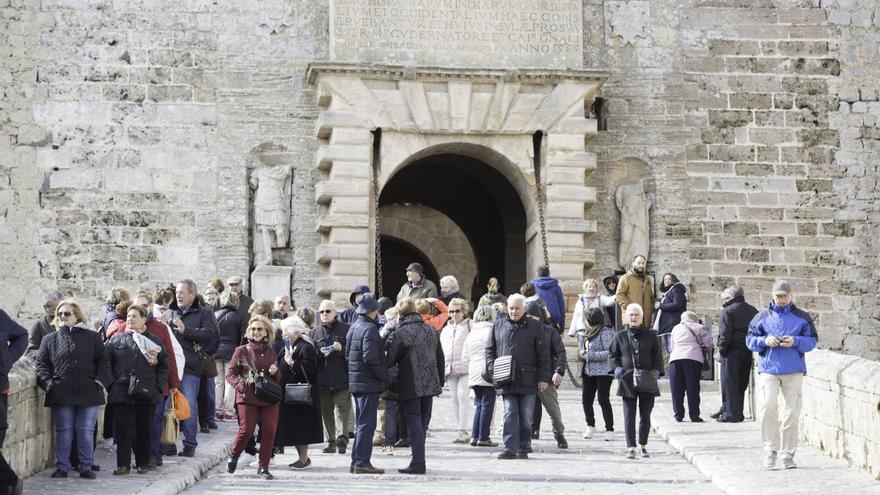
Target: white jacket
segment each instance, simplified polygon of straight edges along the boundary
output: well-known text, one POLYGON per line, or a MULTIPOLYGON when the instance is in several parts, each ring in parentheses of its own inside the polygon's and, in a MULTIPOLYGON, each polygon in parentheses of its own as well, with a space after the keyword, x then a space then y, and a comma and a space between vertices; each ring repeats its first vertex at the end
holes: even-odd
POLYGON ((471 319, 464 319, 459 325, 455 325, 450 319, 442 331, 440 337, 441 346, 444 354, 445 366, 445 375, 468 375, 468 363, 463 357, 465 341, 470 331, 472 324, 471 319))
POLYGON ((613 307, 616 301, 614 296, 608 296, 598 295, 591 297, 584 294, 580 294, 577 301, 572 318, 569 332, 569 336, 574 337, 580 332, 584 332, 588 327, 586 322, 587 312, 592 308, 601 309, 609 307, 613 307))
POLYGON ((493 322, 474 322, 464 344, 464 356, 468 363, 469 387, 480 386, 494 386, 490 383, 485 381, 482 376, 485 368, 485 349, 486 343, 493 329, 493 322))

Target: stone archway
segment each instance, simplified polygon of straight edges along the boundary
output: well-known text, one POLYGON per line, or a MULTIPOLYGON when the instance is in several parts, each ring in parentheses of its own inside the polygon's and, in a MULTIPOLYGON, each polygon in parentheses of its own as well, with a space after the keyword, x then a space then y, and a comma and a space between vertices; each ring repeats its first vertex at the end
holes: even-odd
MULTIPOLYGON (((439 276, 454 275, 459 282, 462 293, 471 298, 471 287, 477 274, 477 264, 473 249, 461 228, 447 216, 432 208, 422 205, 390 205, 379 208, 379 235, 399 239, 411 245, 429 258, 439 276)), ((385 287, 385 295, 393 294, 397 287, 385 287)))
POLYGON ((596 230, 596 222, 586 217, 596 198, 595 188, 586 185, 586 179, 596 166, 596 155, 586 150, 588 136, 596 134, 596 121, 584 116, 607 75, 601 71, 529 69, 516 70, 432 68, 336 63, 310 64, 305 79, 316 87, 319 115, 316 134, 321 143, 315 161, 320 177, 315 189, 318 208, 316 224, 322 243, 315 251, 321 274, 316 284, 320 296, 344 301, 352 285, 375 282, 374 244, 376 229, 374 190, 380 190, 385 182, 412 157, 436 147, 467 145, 504 158, 498 161, 514 165, 504 173, 524 199, 527 215, 527 271, 531 274, 542 259, 533 196, 529 192, 535 188, 533 136, 540 130, 545 138, 539 151, 543 174, 540 194, 546 203, 545 218, 552 274, 559 279, 566 291, 575 294, 596 257, 588 239, 596 230), (381 141, 372 132, 381 128, 381 141))

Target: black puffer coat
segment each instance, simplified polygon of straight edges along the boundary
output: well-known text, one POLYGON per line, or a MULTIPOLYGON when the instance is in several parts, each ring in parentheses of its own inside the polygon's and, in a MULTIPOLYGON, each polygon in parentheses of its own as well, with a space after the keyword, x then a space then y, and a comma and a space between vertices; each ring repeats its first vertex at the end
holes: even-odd
POLYGON ((192 375, 201 376, 203 369, 203 362, 202 355, 204 350, 212 346, 216 349, 219 338, 217 323, 213 310, 210 306, 201 306, 198 297, 187 310, 181 313, 176 308, 176 302, 172 306, 175 311, 175 318, 179 318, 184 322, 185 330, 182 334, 177 331, 176 326, 172 326, 173 334, 181 345, 186 360, 184 372, 192 375))
POLYGON ((112 380, 108 388, 107 404, 156 404, 160 399, 169 374, 168 355, 161 341, 157 336, 146 333, 142 334, 152 342, 162 347, 162 351, 157 355, 158 361, 155 366, 151 366, 139 349, 133 338, 132 332, 126 331, 115 335, 105 344, 110 362, 112 380), (151 401, 135 401, 128 393, 131 374, 136 375, 142 382, 154 392, 151 401))
MULTIPOLYGON (((609 367, 612 371, 617 368, 623 368, 624 372, 618 382, 617 396, 633 398, 638 395, 634 389, 633 380, 633 371, 635 367, 644 370, 656 370, 658 376, 663 376, 663 363, 659 338, 653 330, 642 327, 631 328, 627 326, 616 334, 611 344, 609 352, 609 367), (633 345, 637 346, 638 352, 636 353, 633 345), (639 363, 633 361, 634 355, 639 363)), ((659 396, 659 389, 652 395, 659 396)))
POLYGON ((539 322, 526 316, 515 322, 511 321, 507 315, 502 315, 495 323, 485 347, 487 376, 491 377, 493 373, 495 358, 512 354, 516 366, 514 382, 499 389, 500 394, 522 394, 527 395, 537 393, 539 382, 549 383, 552 376, 552 365, 549 353, 551 347, 544 342, 544 326, 539 322))
POLYGON ((445 364, 443 351, 439 339, 439 334, 429 325, 423 322, 422 317, 415 312, 401 316, 397 328, 388 338, 387 363, 389 367, 398 366, 397 379, 397 393, 399 400, 409 400, 421 397, 440 395, 445 375, 445 364))
POLYGON ((744 296, 736 296, 725 304, 720 316, 719 323, 719 340, 718 344, 720 356, 727 356, 731 350, 743 352, 750 352, 746 345, 746 337, 748 333, 751 320, 758 314, 758 310, 753 306, 744 301, 744 296))
POLYGON ((382 342, 379 333, 377 322, 363 314, 358 314, 348 333, 345 346, 348 358, 349 390, 353 393, 379 393, 386 389, 389 381, 382 342))
POLYGON ((107 388, 111 380, 109 361, 105 348, 98 333, 82 326, 77 325, 71 329, 66 326, 44 337, 37 355, 35 366, 39 386, 46 391, 45 407, 83 407, 103 405, 105 403, 103 389, 107 388))
POLYGON ((215 359, 230 360, 234 351, 241 343, 244 337, 247 326, 247 323, 236 309, 228 307, 224 307, 215 312, 215 317, 217 320, 219 335, 219 345, 215 355, 215 359))
POLYGON ((322 324, 317 327, 312 334, 314 345, 318 352, 318 382, 321 389, 335 391, 348 389, 349 385, 348 367, 346 359, 347 355, 346 339, 350 326, 336 319, 329 326, 322 324), (343 348, 339 351, 332 351, 325 357, 320 349, 338 342, 343 348))

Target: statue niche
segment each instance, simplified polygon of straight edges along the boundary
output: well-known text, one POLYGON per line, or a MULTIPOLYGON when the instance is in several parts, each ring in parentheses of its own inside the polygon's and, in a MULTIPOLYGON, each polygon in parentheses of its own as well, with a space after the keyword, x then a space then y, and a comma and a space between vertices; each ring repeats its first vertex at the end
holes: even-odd
POLYGON ((624 270, 628 270, 635 255, 649 256, 648 250, 650 245, 649 234, 649 213, 652 203, 646 193, 643 179, 633 183, 626 183, 619 186, 615 194, 615 203, 620 213, 620 240, 618 258, 618 264, 624 270))
POLYGON ((289 236, 292 169, 290 165, 290 157, 285 147, 265 143, 252 151, 250 160, 253 165, 248 182, 252 192, 253 220, 253 244, 252 248, 254 265, 273 265, 272 248, 286 248, 289 243, 289 236))

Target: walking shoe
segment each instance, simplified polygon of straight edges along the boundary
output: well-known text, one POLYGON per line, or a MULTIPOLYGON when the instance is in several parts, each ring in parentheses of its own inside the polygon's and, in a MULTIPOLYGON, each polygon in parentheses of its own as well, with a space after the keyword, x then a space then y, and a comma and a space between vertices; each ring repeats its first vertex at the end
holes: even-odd
POLYGON ((681 422, 683 421, 683 417, 675 416, 674 418, 676 422, 681 422))
POLYGON ((499 444, 490 440, 485 440, 487 441, 479 441, 475 444, 479 447, 497 447, 499 444))
POLYGON ((90 468, 93 471, 98 472, 101 470, 100 465, 93 463, 90 468))
POLYGON ((393 455, 394 453, 394 446, 392 445, 387 445, 383 447, 382 452, 383 454, 388 455, 393 455))
POLYGON ((722 415, 718 418, 716 420, 717 422, 726 423, 739 423, 743 421, 742 419, 737 419, 722 415))
POLYGON ((310 458, 307 458, 306 462, 304 463, 298 460, 293 463, 289 464, 288 467, 293 469, 300 470, 306 469, 311 466, 312 463, 310 458))
POLYGON ((776 451, 767 451, 763 464, 765 468, 771 468, 775 466, 777 458, 777 454, 776 451))
POLYGON ((201 426, 200 427, 200 433, 207 434, 211 433, 210 432, 208 425, 203 425, 201 426))
POLYGON ((162 444, 161 447, 163 451, 163 455, 168 456, 177 456, 178 452, 176 448, 176 445, 172 444, 162 444))
POLYGON ((583 434, 583 438, 586 439, 591 439, 595 432, 595 428, 591 426, 587 426, 583 434))
POLYGON ((469 443, 470 439, 469 435, 463 432, 459 434, 459 435, 453 442, 453 443, 460 444, 464 444, 469 443))
POLYGON ((178 455, 178 456, 187 457, 194 457, 195 453, 195 447, 187 447, 185 446, 183 450, 178 455))
POLYGON ((51 478, 67 478, 69 473, 60 469, 56 469, 51 475, 51 478))
POLYGON ((150 470, 151 469, 146 466, 141 466, 137 467, 137 473, 140 474, 147 474, 150 470))
POLYGON ((477 446, 478 442, 478 439, 476 438, 471 438, 470 443, 471 446, 477 446))
POLYGON ((713 419, 717 419, 723 415, 724 413, 723 407, 722 409, 720 409, 715 413, 714 413, 709 416, 713 419))
POLYGON ((509 451, 503 451, 496 457, 499 459, 503 460, 516 459, 517 455, 513 452, 509 451))
POLYGON ((370 466, 359 467, 355 466, 352 470, 353 474, 384 474, 384 469, 376 468, 370 465, 370 466))
POLYGON ((700 417, 693 417, 695 418, 691 418, 691 422, 694 423, 701 423, 705 421, 700 417))
POLYGON ((227 459, 227 472, 230 473, 234 473, 237 467, 238 461, 238 457, 234 457, 230 456, 227 459))
POLYGON ((611 430, 606 430, 604 436, 604 441, 609 442, 613 441, 614 437, 614 432, 611 430))
POLYGON ((557 444, 558 448, 562 449, 566 449, 568 448, 568 444, 565 438, 562 434, 554 436, 557 442, 557 444))
POLYGON ((345 454, 347 446, 348 440, 347 438, 343 436, 339 436, 336 440, 336 444, 337 450, 339 454, 345 454))
POLYGON ((274 477, 268 470, 267 468, 258 468, 257 474, 263 478, 267 480, 272 480, 274 477))
POLYGON ((336 453, 337 450, 336 445, 331 443, 321 451, 324 453, 336 453))
POLYGON ((424 467, 420 468, 406 467, 408 468, 398 469, 398 472, 402 474, 415 474, 419 475, 424 474, 426 473, 426 469, 424 467))
POLYGON ((789 455, 783 455, 782 458, 783 468, 787 470, 788 469, 793 469, 797 468, 797 466, 793 459, 793 457, 789 455))
POLYGON ((348 439, 354 439, 355 433, 351 431, 349 431, 347 435, 348 439))
POLYGON ((94 471, 91 470, 88 470, 80 472, 80 477, 86 479, 94 480, 97 477, 94 471))
POLYGON ((626 456, 626 459, 636 459, 636 449, 634 448, 630 448, 626 456))
POLYGON ((649 458, 650 456, 648 452, 647 451, 645 446, 642 446, 640 450, 641 450, 641 457, 645 458, 649 458))
POLYGON ((215 421, 209 421, 207 425, 209 429, 215 430, 218 429, 218 426, 215 421))
POLYGON ((516 455, 516 459, 528 459, 528 452, 523 451, 521 452, 517 452, 516 455))
POLYGON ((114 475, 126 475, 130 474, 130 467, 124 466, 119 466, 111 473, 114 475))

